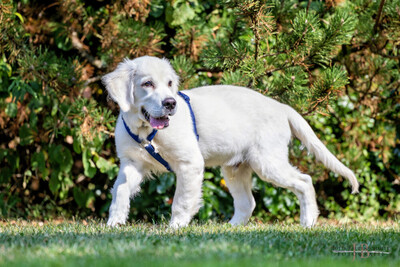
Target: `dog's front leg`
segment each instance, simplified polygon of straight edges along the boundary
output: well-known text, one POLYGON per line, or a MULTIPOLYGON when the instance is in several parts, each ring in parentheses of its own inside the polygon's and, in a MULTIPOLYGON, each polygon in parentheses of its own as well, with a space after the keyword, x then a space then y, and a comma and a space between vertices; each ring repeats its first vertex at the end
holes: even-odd
POLYGON ((109 217, 107 225, 112 226, 116 226, 119 224, 125 224, 126 220, 128 216, 130 203, 130 198, 134 196, 140 189, 140 184, 142 180, 143 176, 141 172, 134 165, 132 161, 124 159, 121 159, 121 164, 117 179, 111 191, 112 195, 112 202, 109 211, 109 217))
POLYGON ((177 182, 175 194, 173 201, 172 208, 172 215, 170 223, 170 227, 176 228, 183 227, 188 225, 191 219, 198 211, 202 204, 202 185, 204 166, 204 162, 202 158, 197 161, 193 163, 188 163, 182 164, 177 168, 176 172, 177 178, 177 182))

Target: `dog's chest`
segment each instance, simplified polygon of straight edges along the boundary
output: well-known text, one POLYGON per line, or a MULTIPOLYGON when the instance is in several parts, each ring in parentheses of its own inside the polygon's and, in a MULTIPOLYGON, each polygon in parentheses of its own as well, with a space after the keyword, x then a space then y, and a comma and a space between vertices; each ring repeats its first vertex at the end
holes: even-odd
MULTIPOLYGON (((119 158, 127 158, 134 162, 139 164, 147 170, 152 171, 166 171, 164 166, 161 165, 158 161, 154 159, 144 147, 149 143, 144 143, 140 144, 131 142, 129 142, 122 147, 120 147, 119 151, 119 158)), ((162 149, 156 142, 150 142, 153 146, 156 153, 160 153, 161 156, 163 156, 162 149)))

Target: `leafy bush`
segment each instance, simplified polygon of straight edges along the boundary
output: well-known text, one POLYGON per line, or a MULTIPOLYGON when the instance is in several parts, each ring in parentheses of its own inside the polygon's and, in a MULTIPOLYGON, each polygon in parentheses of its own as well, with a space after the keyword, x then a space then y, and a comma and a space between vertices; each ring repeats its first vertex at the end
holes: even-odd
MULTIPOLYGON (((124 57, 132 58, 144 55, 169 57, 181 80, 181 89, 210 84, 232 84, 246 86, 294 107, 304 115, 330 150, 355 171, 361 183, 360 195, 351 195, 346 182, 314 161, 295 139, 291 147, 291 162, 301 170, 313 175, 322 216, 336 218, 347 217, 363 220, 374 218, 391 218, 400 212, 400 160, 399 41, 398 5, 395 0, 382 1, 257 1, 253 0, 211 1, 194 0, 186 1, 92 1, 70 0, 60 1, 0 1, 0 52, 0 162, 0 216, 20 216, 28 218, 48 218, 52 216, 106 216, 111 198, 109 190, 118 171, 118 163, 113 142, 113 133, 118 107, 108 99, 99 77, 112 70, 124 57)), ((156 220, 169 217, 175 183, 174 174, 170 173, 151 179, 143 185, 142 192, 133 202, 131 215, 133 219, 156 220)), ((253 185, 257 206, 254 214, 262 220, 295 218, 299 211, 297 199, 287 190, 271 186, 254 177, 253 185)), ((219 168, 206 170, 203 187, 204 205, 197 216, 201 220, 212 218, 228 219, 233 212, 232 201, 219 168)))

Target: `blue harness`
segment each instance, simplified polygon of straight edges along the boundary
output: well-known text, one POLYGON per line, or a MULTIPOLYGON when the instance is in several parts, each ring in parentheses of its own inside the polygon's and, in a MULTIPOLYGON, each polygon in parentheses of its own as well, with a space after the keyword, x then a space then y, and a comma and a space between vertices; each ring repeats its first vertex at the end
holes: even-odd
MULTIPOLYGON (((149 154, 156 160, 164 166, 168 171, 172 171, 172 170, 168 162, 163 159, 160 154, 156 152, 154 146, 150 143, 144 147, 149 154)), ((199 136, 197 130, 195 116, 192 109, 190 102, 190 98, 182 92, 178 92, 178 95, 182 97, 187 104, 189 108, 192 120, 193 126, 193 130, 196 136, 197 140, 199 140, 199 136)), ((122 120, 124 124, 125 128, 130 136, 138 143, 141 145, 142 141, 139 137, 139 136, 132 133, 130 129, 126 123, 123 117, 121 116, 122 120)), ((154 129, 153 130, 147 137, 147 141, 151 142, 155 136, 158 130, 154 129)))

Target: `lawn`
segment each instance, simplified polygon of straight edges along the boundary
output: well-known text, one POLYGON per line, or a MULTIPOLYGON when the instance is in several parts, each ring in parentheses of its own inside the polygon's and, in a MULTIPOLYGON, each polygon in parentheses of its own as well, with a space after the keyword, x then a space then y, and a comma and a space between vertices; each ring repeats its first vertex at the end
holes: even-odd
POLYGON ((326 221, 311 229, 304 229, 298 225, 281 223, 271 224, 262 224, 254 222, 244 227, 233 227, 227 224, 215 223, 195 224, 180 230, 172 230, 165 224, 133 224, 116 228, 109 228, 99 221, 28 222, 24 221, 0 221, 0 266, 172 266, 343 266, 400 266, 400 228, 398 222, 363 224, 359 223, 339 224, 326 221), (355 260, 353 253, 333 253, 334 249, 352 251, 355 243, 356 250, 361 250, 362 244, 368 244, 368 251, 379 251, 390 252, 390 254, 378 254, 356 253, 355 260))

